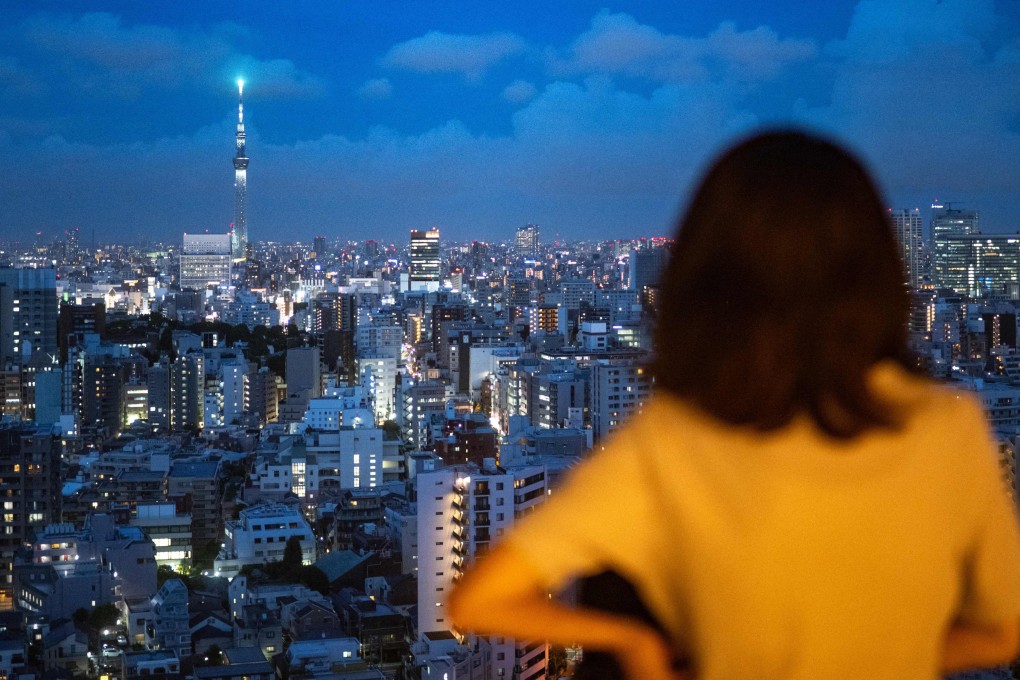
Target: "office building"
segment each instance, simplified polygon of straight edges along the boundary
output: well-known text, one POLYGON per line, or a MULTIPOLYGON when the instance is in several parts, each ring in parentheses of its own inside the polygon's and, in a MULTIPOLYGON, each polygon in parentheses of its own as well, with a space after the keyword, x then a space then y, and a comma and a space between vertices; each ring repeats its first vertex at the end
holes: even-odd
POLYGON ((516 231, 516 243, 519 254, 533 257, 538 255, 539 249, 540 230, 539 225, 530 223, 522 227, 518 227, 516 231))
POLYGON ((230 285, 232 271, 231 250, 231 234, 191 234, 185 233, 183 237, 183 245, 180 257, 180 288, 201 291, 209 287, 220 287, 225 288, 230 285))
POLYGON ((960 261, 958 254, 954 255, 948 239, 953 238, 980 234, 980 212, 955 209, 948 205, 933 204, 931 227, 932 249, 932 279, 936 288, 950 288, 959 292, 964 292, 966 288, 967 274, 965 264, 960 261))
POLYGON ((441 261, 439 241, 440 231, 436 228, 425 230, 410 230, 410 248, 409 287, 411 291, 424 291, 435 292, 439 290, 441 278, 441 261))
POLYGON ((941 262, 943 269, 939 287, 951 289, 959 294, 976 297, 1005 292, 1007 286, 1020 282, 1020 234, 969 234, 942 236, 939 241, 941 262))
POLYGON ((0 271, 0 365, 20 365, 27 362, 34 352, 42 352, 56 356, 58 352, 58 303, 56 287, 56 274, 54 269, 17 268, 3 267, 0 271))
POLYGON ((889 209, 888 216, 892 228, 903 265, 906 283, 913 288, 919 288, 924 280, 923 262, 924 252, 922 237, 922 220, 919 209, 889 209))
POLYGON ((661 278, 664 273, 669 261, 669 248, 661 246, 646 246, 632 252, 630 256, 629 277, 629 289, 640 293, 645 287, 657 287, 661 278))

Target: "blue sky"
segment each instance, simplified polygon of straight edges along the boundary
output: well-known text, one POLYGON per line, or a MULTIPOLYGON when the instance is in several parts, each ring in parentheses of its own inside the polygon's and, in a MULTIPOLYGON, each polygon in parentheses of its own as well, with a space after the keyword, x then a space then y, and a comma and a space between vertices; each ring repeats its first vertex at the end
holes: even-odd
POLYGON ((831 0, 827 2, 722 0, 643 2, 295 2, 48 2, 7 2, 0 32, 0 239, 24 239, 77 227, 101 240, 169 239, 187 230, 225 231, 232 219, 233 129, 236 118, 235 78, 245 78, 245 109, 249 135, 249 232, 252 239, 329 237, 404 241, 409 228, 438 225, 445 239, 504 239, 526 221, 542 224, 544 238, 610 238, 669 233, 695 178, 722 146, 761 126, 795 124, 825 132, 855 149, 874 171, 892 207, 927 207, 935 197, 981 210, 987 231, 1020 230, 1020 2, 984 0, 831 0))

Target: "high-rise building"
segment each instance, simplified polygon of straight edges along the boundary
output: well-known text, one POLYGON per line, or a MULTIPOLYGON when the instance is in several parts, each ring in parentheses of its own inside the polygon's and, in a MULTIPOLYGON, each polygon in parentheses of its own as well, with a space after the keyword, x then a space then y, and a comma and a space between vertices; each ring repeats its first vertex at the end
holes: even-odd
POLYGON ((1004 293, 1008 284, 1020 284, 1020 235, 1014 234, 975 234, 947 235, 940 237, 941 261, 944 267, 939 287, 951 289, 962 295, 978 297, 991 293, 1004 293))
POLYGON ((12 364, 19 365, 28 361, 33 352, 43 352, 56 356, 58 351, 57 336, 58 306, 55 270, 38 268, 0 268, 0 365, 12 364))
POLYGON ((260 424, 271 422, 276 422, 278 415, 278 398, 275 375, 265 367, 254 373, 250 373, 245 376, 245 412, 256 417, 260 424))
POLYGON ((203 290, 210 286, 226 287, 230 285, 232 269, 232 251, 231 234, 191 234, 185 233, 183 237, 183 246, 180 258, 180 285, 182 289, 203 290))
MULTIPOLYGON (((546 467, 538 465, 502 468, 467 465, 446 467, 432 472, 419 472, 417 476, 418 531, 418 631, 420 639, 448 632, 451 627, 445 600, 470 561, 483 554, 514 526, 515 521, 529 514, 547 495, 546 467)), ((526 643, 508 638, 489 637, 493 650, 493 677, 530 679, 545 677, 546 646, 539 642, 526 643)))
POLYGON ((440 231, 436 228, 425 230, 410 230, 410 252, 409 285, 411 291, 438 291, 441 278, 441 262, 439 242, 440 231))
POLYGON ((519 254, 527 256, 534 256, 538 254, 540 233, 539 225, 530 223, 522 227, 518 227, 516 231, 516 243, 519 254))
POLYGON ((980 234, 979 211, 966 211, 952 208, 949 204, 944 205, 933 202, 932 207, 931 235, 932 243, 932 280, 936 287, 952 288, 963 292, 960 288, 960 282, 966 280, 966 272, 958 268, 959 262, 950 262, 950 249, 947 239, 951 237, 965 236, 980 234))
POLYGON ((629 271, 629 288, 640 293, 644 288, 657 286, 661 277, 664 272, 669 260, 669 248, 661 246, 646 246, 631 252, 629 271))
POLYGON ((81 341, 84 333, 95 333, 101 336, 105 335, 105 303, 101 300, 91 299, 78 304, 61 303, 59 307, 58 326, 58 345, 60 352, 60 364, 66 363, 68 356, 68 348, 81 341))
POLYGON ((191 351, 177 357, 175 361, 171 362, 164 359, 149 368, 147 376, 149 409, 149 423, 168 432, 177 432, 190 429, 201 428, 204 422, 204 355, 199 351, 191 351))
POLYGON ((0 611, 13 609, 13 577, 14 555, 26 543, 32 542, 36 533, 42 531, 47 525, 60 520, 61 483, 59 438, 51 434, 52 428, 47 427, 37 430, 34 424, 18 423, 2 423, 0 430, 0 520, 0 611))
POLYGON ((316 236, 313 240, 313 252, 315 259, 322 260, 326 254, 326 240, 325 236, 316 236))
POLYGON ((246 198, 247 170, 249 162, 245 148, 246 137, 243 118, 243 80, 238 80, 238 121, 236 131, 236 150, 233 160, 235 175, 234 191, 235 195, 235 212, 231 243, 233 256, 237 260, 243 260, 247 257, 248 235, 246 220, 246 198))
POLYGON ((923 264, 924 252, 922 238, 922 219, 918 208, 912 210, 908 209, 889 210, 888 217, 895 236, 899 252, 902 260, 907 283, 913 288, 920 287, 924 279, 923 264))

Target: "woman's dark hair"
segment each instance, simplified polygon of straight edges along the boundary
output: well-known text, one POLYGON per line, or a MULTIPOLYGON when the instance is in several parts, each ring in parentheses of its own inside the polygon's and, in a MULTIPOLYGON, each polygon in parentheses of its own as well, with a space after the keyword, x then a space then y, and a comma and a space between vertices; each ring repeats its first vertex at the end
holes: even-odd
POLYGON ((890 358, 910 368, 905 338, 909 296, 894 236, 877 189, 860 163, 836 145, 797 131, 758 134, 727 151, 706 174, 680 224, 669 265, 660 283, 662 298, 652 367, 657 386, 677 395, 724 421, 768 430, 783 426, 799 413, 807 413, 822 430, 834 437, 849 438, 873 426, 895 426, 895 415, 868 390, 867 374, 876 362, 890 358))

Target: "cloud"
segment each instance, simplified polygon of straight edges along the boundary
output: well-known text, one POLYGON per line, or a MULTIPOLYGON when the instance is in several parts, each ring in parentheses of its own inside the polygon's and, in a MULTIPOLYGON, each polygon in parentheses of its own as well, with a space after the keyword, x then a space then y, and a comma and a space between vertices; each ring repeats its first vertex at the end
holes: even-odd
POLYGON ((252 80, 261 80, 264 96, 293 97, 316 96, 322 92, 322 82, 285 59, 262 59, 238 52, 233 43, 243 35, 243 30, 232 24, 221 24, 208 31, 141 24, 127 25, 119 16, 107 13, 89 13, 78 16, 39 14, 26 21, 19 29, 23 37, 38 50, 63 59, 65 72, 79 86, 85 89, 128 98, 137 97, 145 87, 175 88, 200 83, 207 86, 221 86, 223 78, 233 79, 239 75, 237 69, 245 69, 244 75, 252 80))
POLYGON ((1020 44, 1010 40, 996 42, 991 36, 998 20, 990 0, 899 0, 895 2, 860 1, 844 38, 827 46, 825 52, 834 58, 834 78, 829 103, 804 111, 807 120, 853 143, 874 167, 892 194, 952 196, 961 200, 978 200, 993 194, 1019 202, 1020 170, 1014 160, 1020 157, 1020 133, 1015 124, 1020 117, 1020 99, 1016 94, 1016 83, 1020 81, 1020 44))
POLYGON ((11 57, 0 57, 0 92, 7 92, 11 94, 26 95, 36 95, 42 93, 44 88, 39 79, 28 69, 23 66, 18 59, 11 57))
POLYGON ((513 104, 520 104, 525 103, 534 98, 537 92, 536 87, 532 83, 519 79, 513 82, 504 88, 501 94, 503 99, 513 104))
POLYGON ((381 60, 382 65, 389 68, 398 68, 425 73, 460 73, 469 79, 478 80, 489 67, 507 58, 524 52, 527 48, 525 41, 513 33, 494 33, 483 35, 461 35, 430 31, 424 35, 393 46, 381 60))
POLYGON ((590 74, 622 75, 664 82, 697 82, 724 77, 755 81, 775 78, 789 65, 811 59, 817 52, 813 40, 781 39, 774 30, 763 26, 741 33, 731 22, 725 22, 706 37, 692 37, 666 34, 651 26, 642 24, 628 14, 603 11, 594 17, 590 28, 572 43, 565 58, 552 54, 551 67, 554 72, 563 75, 590 74))
POLYGON ((356 94, 364 99, 375 100, 387 99, 392 96, 393 88, 391 83, 388 78, 376 78, 368 80, 364 83, 356 90, 356 94))

